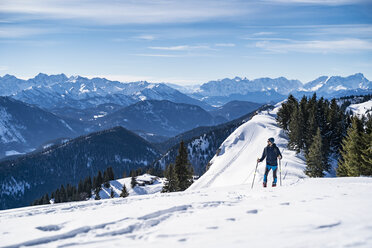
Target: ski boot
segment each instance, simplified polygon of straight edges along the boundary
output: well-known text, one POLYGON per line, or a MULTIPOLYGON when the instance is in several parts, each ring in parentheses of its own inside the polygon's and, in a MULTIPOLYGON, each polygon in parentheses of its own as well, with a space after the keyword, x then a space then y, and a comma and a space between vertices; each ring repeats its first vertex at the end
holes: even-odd
POLYGON ((276 183, 274 183, 273 182, 272 187, 276 187, 276 183))
POLYGON ((263 187, 267 188, 265 187, 267 187, 267 183, 265 182, 263 182, 263 187))

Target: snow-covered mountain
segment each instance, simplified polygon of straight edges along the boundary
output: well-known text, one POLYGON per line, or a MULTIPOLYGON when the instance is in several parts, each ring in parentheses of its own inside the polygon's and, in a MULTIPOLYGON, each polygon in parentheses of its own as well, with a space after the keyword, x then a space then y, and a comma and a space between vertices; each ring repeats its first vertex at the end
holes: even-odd
POLYGON ((0 158, 7 156, 20 154, 32 151, 43 143, 54 139, 63 137, 68 138, 75 137, 80 134, 83 128, 79 123, 72 121, 65 120, 54 115, 35 106, 26 104, 8 97, 0 97, 0 158))
POLYGON ((96 78, 90 79, 79 76, 74 76, 68 77, 64 74, 54 75, 48 75, 40 73, 35 77, 28 80, 20 80, 13 76, 7 75, 0 77, 0 95, 5 96, 11 96, 16 99, 47 109, 69 107, 82 109, 89 108, 102 104, 109 103, 127 106, 138 101, 147 100, 167 100, 179 103, 185 103, 198 105, 208 110, 212 109, 208 104, 201 102, 186 95, 162 83, 150 83, 143 81, 128 83, 124 83, 116 81, 111 81, 104 78, 96 78))
POLYGON ((276 109, 260 113, 237 129, 221 146, 220 153, 213 158, 210 169, 185 192, 145 195, 95 201, 55 204, 0 211, 0 229, 2 246, 9 247, 35 246, 52 247, 70 246, 75 247, 120 247, 124 245, 130 247, 199 247, 203 246, 214 247, 289 247, 372 247, 372 235, 370 230, 372 201, 370 195, 372 178, 308 178, 303 174, 304 160, 293 152, 284 150, 281 171, 283 186, 275 188, 261 188, 263 165, 259 165, 255 186, 251 188, 257 158, 261 153, 269 136, 273 136, 282 150, 286 145, 286 137, 276 125, 275 120, 276 109))
MULTIPOLYGON (((253 180, 257 158, 260 157, 269 137, 274 137, 275 142, 283 154, 283 158, 281 162, 282 166, 282 170, 283 184, 287 185, 307 177, 304 173, 304 170, 306 165, 303 157, 296 155, 296 151, 291 151, 287 149, 287 145, 288 141, 286 135, 282 129, 278 127, 275 118, 280 105, 279 103, 273 110, 263 111, 256 115, 250 120, 235 130, 223 143, 219 148, 217 153, 209 163, 209 170, 187 190, 192 190, 204 188, 228 186, 234 185, 251 183, 253 180), (229 178, 235 178, 231 181, 229 178)), ((262 182, 264 171, 264 164, 260 163, 258 169, 256 179, 258 183, 262 182)))
POLYGON ((274 103, 285 99, 290 93, 299 97, 303 95, 311 95, 316 92, 320 96, 328 98, 338 97, 350 95, 359 95, 371 93, 372 89, 372 82, 365 78, 363 74, 359 73, 347 77, 333 76, 323 76, 304 84, 298 80, 289 80, 283 77, 275 78, 260 78, 252 80, 245 78, 236 77, 231 79, 227 78, 220 80, 210 81, 199 86, 187 87, 182 88, 178 87, 180 91, 200 100, 204 101, 214 106, 220 106, 234 100, 245 101, 249 101, 259 103, 274 103))
POLYGON ((367 114, 371 114, 372 116, 372 100, 370 100, 365 102, 357 104, 351 104, 347 109, 347 111, 351 111, 354 114, 360 117, 362 116, 366 116, 367 114))
POLYGON ((68 141, 60 145, 48 147, 39 152, 23 156, 15 160, 11 160, 0 162, 0 209, 26 206, 36 199, 54 190, 62 184, 68 184, 75 185, 82 179, 89 176, 93 177, 100 171, 104 171, 107 167, 112 167, 116 175, 122 175, 124 171, 128 176, 130 171, 140 168, 147 168, 161 155, 155 147, 137 135, 121 127, 117 127, 112 129, 102 131, 79 137, 68 141))
POLYGON ((306 94, 307 95, 312 94, 316 92, 318 96, 322 96, 327 98, 334 97, 338 97, 350 95, 364 94, 372 92, 372 82, 365 78, 363 74, 359 73, 346 77, 334 76, 330 77, 326 76, 319 77, 319 78, 306 84, 297 91, 296 95, 306 94))

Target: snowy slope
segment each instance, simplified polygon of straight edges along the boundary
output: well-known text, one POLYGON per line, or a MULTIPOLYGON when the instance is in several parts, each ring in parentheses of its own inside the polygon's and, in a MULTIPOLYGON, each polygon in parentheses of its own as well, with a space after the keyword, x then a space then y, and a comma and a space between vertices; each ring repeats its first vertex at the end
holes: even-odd
MULTIPOLYGON (((229 136, 221 146, 218 153, 210 162, 210 169, 197 181, 188 190, 193 190, 203 188, 218 187, 251 183, 253 179, 257 158, 261 156, 264 148, 267 144, 267 140, 270 136, 275 138, 275 142, 282 153, 283 157, 282 162, 282 181, 283 185, 288 185, 298 181, 301 178, 305 178, 306 176, 303 171, 306 165, 304 160, 293 151, 286 150, 287 144, 286 136, 282 129, 277 126, 275 118, 280 105, 279 103, 274 110, 262 112, 255 116, 249 121, 242 125, 229 136)), ((265 166, 264 162, 259 164, 256 179, 256 183, 261 183, 263 176, 265 166)), ((273 179, 270 173, 268 183, 273 179)), ((280 174, 278 172, 278 184, 280 174)))
POLYGON ((371 113, 372 115, 372 100, 371 100, 358 104, 354 104, 350 105, 347 109, 347 111, 351 111, 350 110, 355 114, 359 116, 365 115, 369 113, 371 113))
MULTIPOLYGON (((114 198, 120 197, 123 188, 123 184, 125 184, 127 190, 130 196, 143 195, 153 194, 161 192, 164 185, 164 179, 153 176, 148 174, 144 174, 136 177, 137 183, 142 184, 137 186, 133 188, 131 186, 131 177, 123 178, 116 180, 110 181, 110 187, 105 189, 104 185, 99 193, 101 199, 107 199, 111 198, 111 187, 114 192, 114 198)), ((96 198, 93 194, 92 199, 96 198)))
POLYGON ((274 189, 257 187, 251 190, 249 185, 242 185, 166 194, 159 194, 74 203, 58 204, 0 211, 0 247, 18 247, 22 246, 51 247, 164 247, 235 247, 347 247, 372 247, 372 215, 370 210, 372 206, 370 191, 372 184, 372 178, 329 178, 327 179, 305 179, 299 184, 274 189))

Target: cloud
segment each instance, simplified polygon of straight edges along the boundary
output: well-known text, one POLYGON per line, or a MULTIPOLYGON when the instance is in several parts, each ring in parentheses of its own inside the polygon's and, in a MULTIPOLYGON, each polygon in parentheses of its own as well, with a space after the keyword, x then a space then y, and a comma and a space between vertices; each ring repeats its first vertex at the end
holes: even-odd
POLYGON ((272 32, 258 32, 251 35, 256 36, 262 36, 269 35, 273 35, 276 33, 272 32))
POLYGON ((0 64, 0 71, 8 71, 9 69, 9 67, 7 66, 1 66, 0 64))
POLYGON ((283 43, 267 41, 260 41, 255 44, 257 48, 263 49, 267 51, 279 53, 295 52, 312 53, 348 53, 358 51, 372 51, 372 42, 366 40, 354 39, 342 39, 344 40, 322 41, 318 40, 310 41, 294 41, 283 43))
POLYGON ((237 46, 233 43, 219 43, 214 45, 217 47, 233 47, 237 46))
POLYGON ((132 55, 143 57, 162 57, 169 58, 182 57, 186 57, 186 55, 182 55, 166 54, 134 54, 132 55))
POLYGON ((199 46, 181 45, 177 46, 173 46, 153 47, 149 47, 149 49, 158 50, 175 51, 182 51, 199 50, 197 49, 206 50, 214 50, 208 46, 203 46, 205 45, 199 46))
POLYGON ((60 20, 78 20, 90 23, 92 22, 105 25, 109 24, 145 24, 168 23, 189 23, 225 17, 234 17, 239 16, 248 12, 248 8, 241 8, 242 2, 236 1, 208 0, 201 1, 193 0, 180 1, 176 0, 146 0, 126 1, 108 0, 104 1, 98 0, 67 0, 63 1, 57 0, 35 0, 31 1, 27 0, 2 0, 0 3, 0 13, 9 14, 15 14, 25 19, 60 20))
POLYGON ((138 39, 151 41, 156 39, 155 36, 151 35, 140 35, 133 38, 138 39))
POLYGON ((36 35, 44 34, 52 32, 52 30, 50 29, 32 28, 28 27, 10 26, 1 26, 0 29, 0 38, 18 38, 36 35))
POLYGON ((345 5, 356 4, 366 2, 367 4, 368 0, 263 0, 266 2, 278 3, 295 4, 305 4, 324 5, 345 5))

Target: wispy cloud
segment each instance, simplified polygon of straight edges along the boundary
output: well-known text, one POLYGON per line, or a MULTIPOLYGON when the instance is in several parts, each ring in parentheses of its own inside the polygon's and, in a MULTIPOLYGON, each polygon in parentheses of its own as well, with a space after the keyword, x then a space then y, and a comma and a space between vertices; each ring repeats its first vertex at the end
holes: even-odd
POLYGON ((237 46, 233 43, 218 43, 214 45, 217 47, 233 47, 237 46))
POLYGON ((354 4, 359 3, 368 2, 368 0, 264 0, 262 1, 269 2, 278 3, 297 4, 307 4, 326 5, 343 5, 354 4))
POLYGON ((0 13, 7 13, 23 15, 24 19, 30 18, 59 20, 57 19, 70 20, 72 19, 93 22, 100 24, 117 24, 150 23, 176 23, 195 22, 225 17, 233 17, 247 12, 247 8, 241 8, 242 2, 236 1, 207 0, 203 1, 191 0, 186 1, 170 0, 152 0, 121 1, 111 0, 104 1, 96 0, 68 0, 64 1, 56 0, 35 0, 31 1, 25 0, 2 0, 0 4, 0 13))
POLYGON ((251 34, 254 36, 260 36, 273 35, 276 33, 274 32, 258 32, 256 33, 251 34))
POLYGON ((178 46, 165 46, 149 47, 149 49, 157 50, 174 51, 182 51, 199 50, 212 50, 214 49, 208 46, 202 45, 195 46, 185 45, 180 45, 178 46))
POLYGON ((133 38, 138 39, 151 41, 156 39, 156 37, 152 35, 140 35, 133 38))
POLYGON ((18 38, 36 35, 44 34, 53 32, 54 31, 50 29, 32 28, 28 27, 10 26, 1 26, 0 29, 0 38, 18 38))
POLYGON ((313 41, 293 41, 284 43, 265 41, 257 42, 255 47, 263 49, 267 51, 279 53, 295 52, 314 53, 348 53, 358 51, 366 51, 364 50, 372 51, 372 42, 364 40, 356 39, 343 39, 345 40, 322 41, 317 40, 313 41))
POLYGON ((1 66, 0 64, 0 71, 5 71, 9 70, 9 67, 7 66, 1 66))
POLYGON ((181 57, 185 57, 188 55, 183 55, 167 54, 148 54, 142 53, 144 54, 134 54, 132 55, 143 57, 157 57, 172 58, 181 57))

